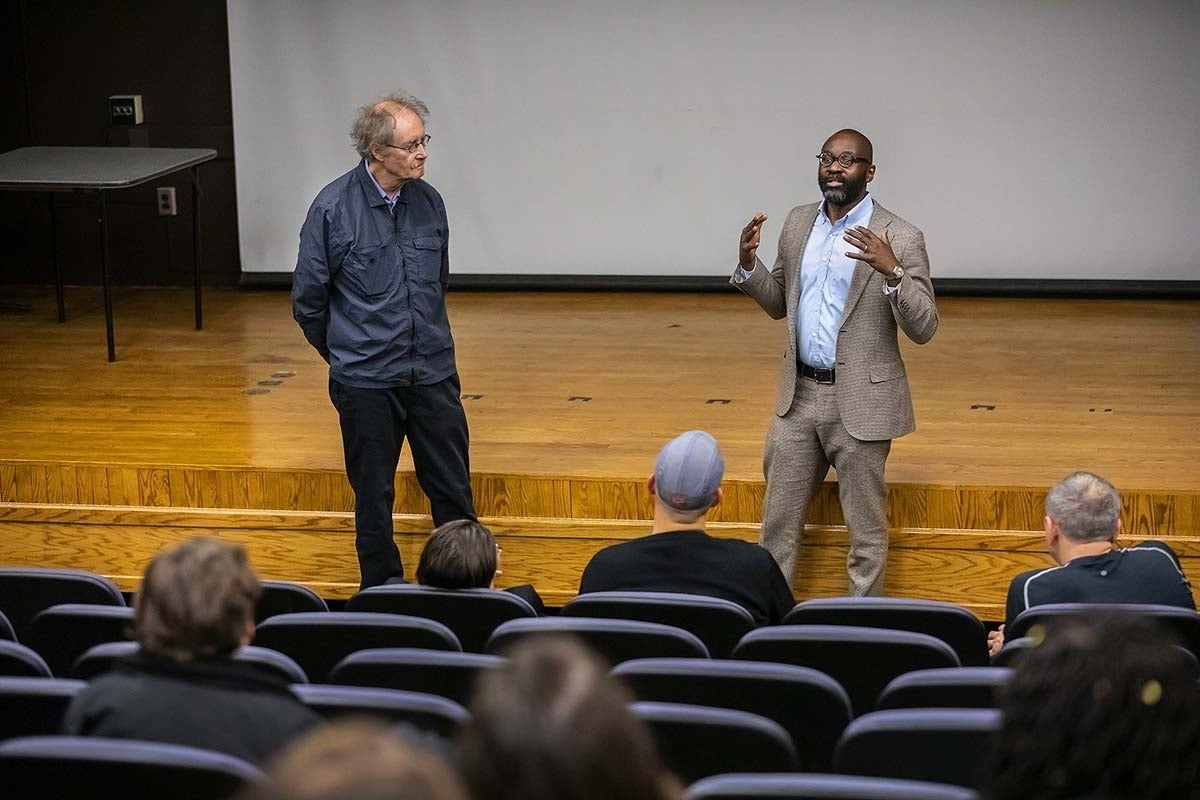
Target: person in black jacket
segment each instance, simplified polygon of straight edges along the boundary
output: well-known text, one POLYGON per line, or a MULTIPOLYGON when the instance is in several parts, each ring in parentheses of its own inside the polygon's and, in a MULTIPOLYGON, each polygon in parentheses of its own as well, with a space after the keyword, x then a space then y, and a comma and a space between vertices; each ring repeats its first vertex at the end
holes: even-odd
POLYGON ((1022 612, 1033 606, 1058 603, 1121 603, 1170 605, 1194 610, 1196 604, 1176 553, 1164 542, 1147 541, 1125 548, 1118 548, 1115 543, 1123 531, 1120 495, 1110 482, 1092 473, 1080 471, 1069 475, 1053 487, 1046 496, 1044 524, 1047 548, 1057 566, 1023 572, 1011 580, 1006 603, 1006 625, 989 634, 989 650, 995 655, 1003 645, 1005 628, 1022 612))
POLYGON ((581 577, 580 594, 604 591, 655 591, 703 595, 730 600, 746 608, 759 625, 779 623, 795 603, 789 585, 768 550, 756 544, 740 540, 711 537, 706 531, 707 513, 721 501, 724 464, 717 442, 707 432, 696 430, 685 432, 664 445, 657 458, 654 472, 646 482, 656 506, 652 534, 608 547, 594 555, 581 577))
POLYGON ((249 643, 254 633, 254 609, 262 588, 242 546, 200 536, 155 557, 148 566, 134 605, 134 632, 140 647, 136 656, 117 665, 113 671, 95 678, 70 704, 64 720, 64 733, 152 741, 193 746, 223 752, 257 764, 265 761, 296 736, 320 722, 319 716, 300 702, 284 681, 255 666, 230 657, 239 646, 249 643))

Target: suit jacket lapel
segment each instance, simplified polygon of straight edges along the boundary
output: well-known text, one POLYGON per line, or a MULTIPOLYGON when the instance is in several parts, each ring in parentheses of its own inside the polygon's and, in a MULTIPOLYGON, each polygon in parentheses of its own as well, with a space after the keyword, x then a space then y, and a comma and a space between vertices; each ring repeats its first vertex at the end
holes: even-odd
POLYGON ((816 204, 795 217, 789 235, 790 240, 798 243, 794 252, 786 254, 789 260, 785 267, 791 271, 791 280, 788 287, 787 307, 792 324, 793 334, 795 330, 795 318, 800 294, 802 258, 820 205, 816 204))
MULTIPOLYGON (((864 292, 870 278, 877 271, 864 262, 858 262, 848 291, 846 303, 843 312, 843 320, 848 318, 864 292)), ((884 230, 893 221, 893 215, 875 202, 871 220, 867 228, 882 238, 884 230)))

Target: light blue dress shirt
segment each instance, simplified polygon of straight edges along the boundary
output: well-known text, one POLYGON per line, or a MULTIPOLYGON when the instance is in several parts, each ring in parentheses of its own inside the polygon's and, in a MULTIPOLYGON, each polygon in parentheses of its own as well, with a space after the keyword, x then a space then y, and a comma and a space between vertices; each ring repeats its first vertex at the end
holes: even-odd
POLYGON ((798 358, 811 367, 830 368, 835 367, 837 338, 849 289, 858 262, 844 254, 858 249, 843 238, 847 228, 869 225, 875 207, 869 194, 835 224, 829 221, 824 201, 819 209, 802 256, 800 274, 800 293, 796 329, 798 358))
POLYGON ((372 183, 379 192, 387 204, 389 210, 394 216, 395 210, 395 204, 399 194, 399 190, 390 196, 386 192, 374 177, 369 168, 368 162, 365 158, 362 163, 372 183))

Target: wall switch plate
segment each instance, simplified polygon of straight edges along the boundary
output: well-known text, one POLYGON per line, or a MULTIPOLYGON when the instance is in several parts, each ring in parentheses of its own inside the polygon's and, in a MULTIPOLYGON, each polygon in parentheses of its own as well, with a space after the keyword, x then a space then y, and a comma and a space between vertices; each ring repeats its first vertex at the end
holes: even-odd
POLYGON ((176 190, 174 186, 166 186, 156 188, 158 214, 161 216, 173 216, 177 215, 176 190))

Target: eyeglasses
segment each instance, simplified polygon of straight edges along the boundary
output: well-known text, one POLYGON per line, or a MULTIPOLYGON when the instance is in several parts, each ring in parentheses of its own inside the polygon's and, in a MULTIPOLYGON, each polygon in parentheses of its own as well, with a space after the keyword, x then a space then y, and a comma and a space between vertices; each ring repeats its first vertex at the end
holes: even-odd
POLYGON ((822 166, 828 167, 832 165, 835 160, 844 168, 850 168, 857 162, 865 162, 869 163, 870 159, 855 156, 852 152, 844 152, 836 156, 826 150, 816 156, 822 166))
POLYGON ((415 152, 418 148, 426 146, 432 137, 427 134, 418 139, 402 145, 396 145, 388 143, 385 146, 411 153, 415 152))

